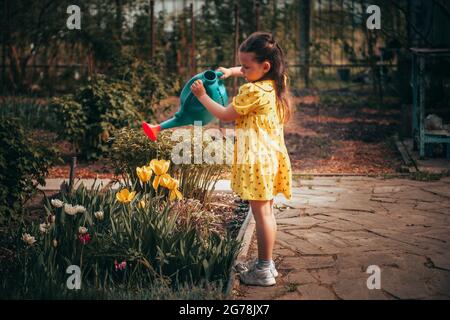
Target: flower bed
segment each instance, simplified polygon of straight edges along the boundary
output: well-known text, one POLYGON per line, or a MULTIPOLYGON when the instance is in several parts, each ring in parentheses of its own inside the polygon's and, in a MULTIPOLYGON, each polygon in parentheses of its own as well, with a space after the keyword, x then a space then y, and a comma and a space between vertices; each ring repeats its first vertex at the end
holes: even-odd
POLYGON ((61 194, 56 198, 45 203, 45 219, 23 229, 17 237, 15 257, 17 265, 14 273, 3 279, 2 292, 8 292, 8 297, 25 298, 38 298, 47 297, 56 298, 96 296, 101 297, 116 296, 117 291, 132 290, 126 296, 137 298, 142 289, 146 296, 156 297, 155 291, 149 292, 149 287, 157 291, 163 288, 166 296, 171 292, 188 292, 182 288, 215 288, 220 296, 231 266, 240 248, 239 242, 235 238, 237 229, 232 223, 234 211, 234 197, 229 194, 217 194, 205 205, 194 199, 184 199, 178 188, 178 181, 169 174, 169 161, 153 159, 150 163, 136 168, 137 180, 129 179, 130 184, 124 185, 117 191, 87 190, 83 185, 72 193, 61 194), (84 289, 76 293, 70 289, 67 271, 69 266, 80 269, 80 287, 84 289), (217 219, 220 210, 227 219, 217 219), (17 288, 16 283, 24 284, 17 288), (226 198, 230 204, 224 203, 226 198))

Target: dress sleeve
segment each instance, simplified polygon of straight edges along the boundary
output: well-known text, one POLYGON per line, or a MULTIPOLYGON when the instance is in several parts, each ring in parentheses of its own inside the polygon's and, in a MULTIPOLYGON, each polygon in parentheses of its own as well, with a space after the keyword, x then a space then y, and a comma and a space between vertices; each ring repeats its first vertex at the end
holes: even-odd
POLYGON ((232 104, 237 113, 242 115, 246 115, 251 112, 256 110, 259 106, 264 104, 264 94, 260 88, 252 83, 246 83, 240 87, 238 95, 233 98, 232 104))

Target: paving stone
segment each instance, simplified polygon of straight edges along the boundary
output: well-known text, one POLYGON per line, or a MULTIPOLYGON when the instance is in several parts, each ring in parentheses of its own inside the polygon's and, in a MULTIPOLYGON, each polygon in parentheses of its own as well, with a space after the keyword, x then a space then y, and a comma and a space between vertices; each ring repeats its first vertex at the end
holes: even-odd
POLYGON ((440 242, 444 245, 450 243, 450 227, 439 227, 433 226, 433 228, 428 228, 421 232, 415 234, 420 237, 425 237, 429 239, 433 239, 440 242))
POLYGON ((318 280, 311 275, 308 271, 304 270, 293 270, 285 275, 282 280, 286 283, 301 284, 315 283, 318 283, 318 280))
POLYGON ((434 266, 441 269, 446 269, 444 270, 450 271, 450 253, 448 253, 448 245, 446 246, 447 250, 446 254, 439 254, 433 253, 428 255, 428 256, 431 260, 432 261, 434 266))
POLYGON ((326 194, 328 193, 327 190, 326 192, 324 187, 314 187, 310 186, 310 187, 303 186, 303 187, 298 188, 298 192, 303 196, 313 195, 318 196, 328 195, 326 194))
POLYGON ((301 213, 299 210, 289 209, 287 209, 287 210, 275 213, 277 220, 284 218, 288 218, 299 217, 301 213))
POLYGON ((396 199, 387 197, 371 197, 370 200, 371 201, 379 202, 384 203, 396 203, 397 201, 396 199))
POLYGON ((328 284, 330 285, 336 282, 339 278, 338 273, 339 275, 339 271, 335 268, 328 268, 324 269, 321 269, 309 270, 310 275, 318 282, 321 284, 328 284))
POLYGON ((383 290, 400 299, 423 299, 430 295, 431 293, 426 284, 424 278, 423 280, 423 275, 404 271, 400 269, 394 268, 386 268, 382 270, 381 277, 381 287, 383 290))
POLYGON ((357 241, 361 239, 369 239, 378 238, 378 236, 372 233, 365 231, 347 231, 343 230, 341 231, 333 231, 332 234, 333 235, 339 238, 346 240, 353 241, 357 241))
POLYGON ((288 225, 297 226, 303 228, 310 228, 317 225, 321 223, 323 223, 323 221, 310 217, 295 217, 291 218, 277 219, 277 224, 280 225, 288 225))
POLYGON ((300 285, 297 287, 297 291, 301 294, 301 300, 337 300, 337 299, 333 292, 329 289, 323 286, 322 286, 315 284, 306 284, 304 285, 300 285))
POLYGON ((306 208, 308 203, 308 200, 303 198, 299 198, 299 199, 292 198, 291 200, 287 200, 282 196, 278 196, 274 198, 274 202, 281 205, 287 206, 294 209, 299 209, 306 208))
POLYGON ((450 199, 450 188, 446 187, 438 186, 429 186, 425 188, 427 191, 432 192, 438 195, 439 196, 450 199))
POLYGON ((293 251, 298 252, 302 254, 322 254, 324 253, 321 249, 314 245, 313 245, 306 240, 297 238, 296 237, 295 241, 286 241, 280 240, 277 236, 276 243, 280 244, 283 248, 287 248, 293 251))
POLYGON ((296 253, 291 250, 285 248, 281 248, 275 247, 275 248, 273 256, 274 261, 277 262, 278 260, 283 258, 286 257, 296 256, 296 253))
POLYGON ((286 270, 290 269, 294 270, 311 269, 325 268, 334 267, 335 263, 334 259, 330 256, 304 256, 300 257, 288 257, 282 261, 278 268, 286 270))
POLYGON ((334 230, 347 231, 356 231, 361 230, 364 228, 361 226, 350 222, 344 221, 334 221, 330 222, 323 223, 319 226, 326 228, 334 230))
POLYGON ((376 203, 368 201, 368 198, 364 201, 359 201, 352 199, 349 198, 345 199, 339 199, 338 201, 334 202, 330 202, 326 203, 325 207, 331 209, 338 209, 350 211, 361 212, 367 212, 374 213, 375 209, 376 203))
POLYGON ((301 296, 299 292, 295 291, 296 292, 288 292, 279 297, 278 297, 274 300, 300 300, 301 296))
POLYGON ((325 186, 334 187, 336 184, 338 179, 336 178, 315 178, 312 180, 307 180, 305 179, 301 180, 301 186, 325 186))
POLYGON ((241 283, 240 288, 242 291, 243 297, 240 298, 243 300, 254 300, 256 296, 258 300, 272 300, 277 297, 282 296, 285 292, 285 290, 280 286, 275 286, 265 287, 263 288, 259 286, 247 286, 241 283))
POLYGON ((437 211, 443 214, 449 214, 450 216, 450 207, 448 203, 441 201, 443 200, 432 203, 430 203, 418 202, 414 209, 428 212, 429 211, 437 211))
MULTIPOLYGON (((327 233, 316 232, 313 230, 305 230, 302 233, 302 237, 312 244, 318 247, 323 251, 333 251, 339 248, 346 248, 352 245, 351 242, 339 239, 327 233)), ((290 233, 295 234, 296 231, 290 231, 290 233)))
POLYGON ((405 199, 418 200, 424 202, 437 202, 442 201, 442 197, 433 194, 416 188, 417 189, 404 190, 406 191, 397 193, 393 196, 397 199, 405 199))
POLYGON ((425 281, 427 287, 430 292, 432 292, 432 295, 441 295, 447 296, 447 300, 448 299, 450 298, 450 273, 447 271, 437 270, 433 270, 433 271, 430 278, 429 279, 425 281))
MULTIPOLYGON (((369 289, 367 286, 367 279, 363 278, 356 279, 352 279, 338 278, 338 280, 333 286, 334 291, 339 298, 346 300, 386 300, 389 298, 379 289, 369 289)), ((367 275, 368 277, 371 275, 367 275)))
POLYGON ((404 186, 379 186, 381 187, 376 187, 373 189, 373 193, 376 194, 390 194, 397 193, 403 190, 408 188, 404 186))

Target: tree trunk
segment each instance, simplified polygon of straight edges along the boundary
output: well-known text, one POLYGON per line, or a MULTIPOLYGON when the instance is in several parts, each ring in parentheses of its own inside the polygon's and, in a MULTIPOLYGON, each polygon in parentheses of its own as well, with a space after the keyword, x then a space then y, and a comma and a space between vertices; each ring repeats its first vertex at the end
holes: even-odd
POLYGON ((121 39, 122 35, 122 31, 123 13, 123 5, 122 0, 116 0, 116 26, 117 36, 119 40, 121 39))
POLYGON ((299 36, 300 56, 300 60, 303 67, 303 77, 306 89, 309 87, 309 62, 310 54, 309 50, 310 44, 310 26, 311 4, 311 0, 299 0, 300 7, 299 14, 299 36))

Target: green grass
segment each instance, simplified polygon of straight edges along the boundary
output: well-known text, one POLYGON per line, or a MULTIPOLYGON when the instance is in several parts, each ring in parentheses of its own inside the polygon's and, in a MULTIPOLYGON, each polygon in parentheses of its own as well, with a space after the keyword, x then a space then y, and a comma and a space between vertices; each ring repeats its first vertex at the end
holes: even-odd
POLYGON ((450 176, 450 170, 448 170, 440 173, 437 173, 425 172, 421 171, 415 172, 410 174, 409 177, 411 180, 422 181, 437 181, 444 177, 450 176))

